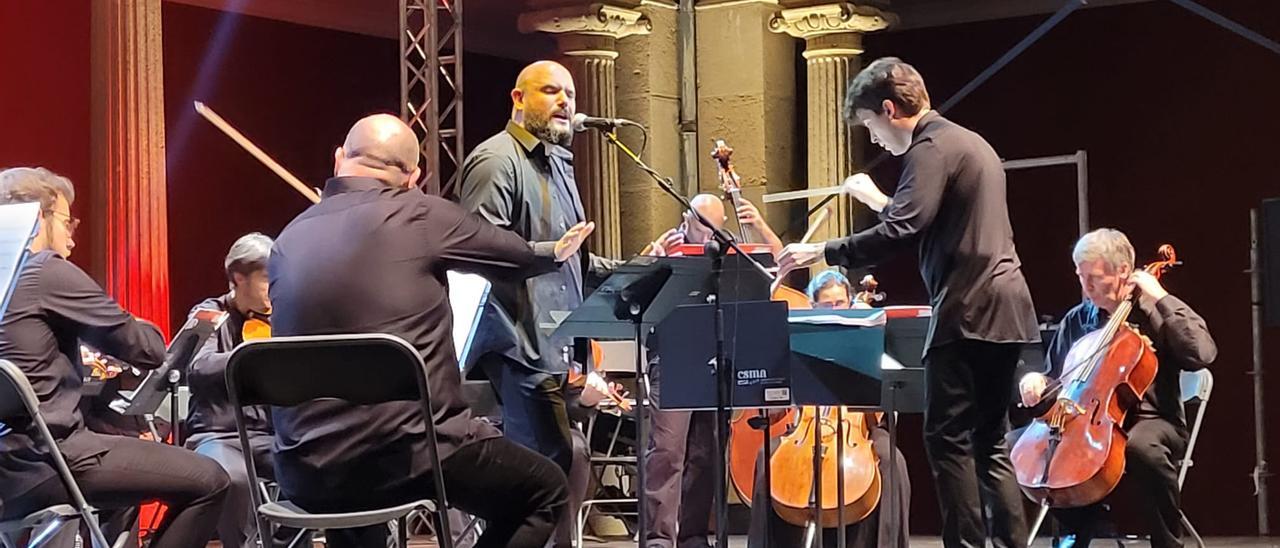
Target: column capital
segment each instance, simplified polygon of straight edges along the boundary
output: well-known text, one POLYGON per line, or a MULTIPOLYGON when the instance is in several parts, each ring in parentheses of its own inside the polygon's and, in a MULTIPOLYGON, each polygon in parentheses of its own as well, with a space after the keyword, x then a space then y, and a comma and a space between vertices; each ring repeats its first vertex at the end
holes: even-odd
POLYGON ((776 13, 769 22, 769 28, 772 32, 788 34, 793 37, 807 40, 827 35, 853 33, 867 33, 886 29, 897 22, 896 16, 873 6, 862 5, 846 2, 840 2, 812 6, 784 9, 776 13))
POLYGON ((629 36, 649 34, 652 30, 652 25, 648 18, 638 11, 605 3, 597 3, 584 6, 570 6, 520 14, 517 22, 518 28, 523 33, 543 32, 557 35, 574 34, 607 37, 615 40, 629 36))

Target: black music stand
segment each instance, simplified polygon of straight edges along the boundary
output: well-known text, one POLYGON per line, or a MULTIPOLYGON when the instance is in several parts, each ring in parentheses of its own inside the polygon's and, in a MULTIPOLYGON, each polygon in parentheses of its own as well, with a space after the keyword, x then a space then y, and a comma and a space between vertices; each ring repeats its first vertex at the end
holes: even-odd
MULTIPOLYGON (((647 512, 644 505, 645 466, 648 435, 647 415, 649 403, 644 359, 639 349, 644 348, 645 335, 681 304, 719 303, 717 289, 722 278, 732 293, 751 294, 761 276, 749 261, 743 260, 739 266, 731 262, 731 269, 721 272, 721 261, 713 257, 642 257, 634 258, 616 269, 610 277, 576 309, 560 322, 552 336, 566 338, 633 339, 636 345, 635 366, 637 381, 637 399, 636 419, 638 424, 637 473, 639 508, 638 536, 643 542, 646 532, 647 512)), ((723 507, 726 503, 723 492, 727 488, 722 472, 717 480, 720 491, 718 502, 723 507)), ((725 441, 721 435, 718 439, 719 461, 722 470, 725 441)), ((723 355, 722 341, 717 346, 717 355, 723 355)), ((722 387, 727 377, 720 375, 722 387)), ((717 367, 725 361, 718 358, 717 367)), ((718 326, 721 314, 716 314, 718 326)))
POLYGON ((123 396, 112 402, 111 407, 126 416, 143 416, 157 441, 163 442, 154 424, 154 415, 167 395, 170 399, 170 417, 173 445, 177 446, 182 444, 179 414, 179 388, 196 353, 204 343, 229 317, 228 313, 216 310, 208 309, 195 312, 174 337, 167 348, 165 361, 160 367, 149 372, 131 396, 123 396))

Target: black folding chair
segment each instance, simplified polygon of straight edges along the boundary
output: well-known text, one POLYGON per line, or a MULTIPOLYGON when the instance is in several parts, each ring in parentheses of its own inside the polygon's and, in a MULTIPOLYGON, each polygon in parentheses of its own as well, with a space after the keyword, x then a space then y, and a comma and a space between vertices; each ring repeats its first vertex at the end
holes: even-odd
POLYGON ((251 485, 257 485, 258 481, 246 430, 242 406, 259 405, 291 407, 320 398, 334 398, 358 405, 368 405, 398 401, 416 401, 421 405, 436 497, 378 509, 335 513, 310 513, 287 501, 264 501, 257 489, 251 492, 261 536, 268 539, 271 524, 314 530, 355 528, 398 522, 400 547, 408 545, 405 517, 415 511, 435 507, 438 543, 441 548, 452 548, 453 542, 445 515, 447 500, 430 405, 431 399, 424 362, 414 347, 399 337, 385 334, 351 334, 271 338, 245 342, 232 351, 227 368, 227 384, 251 485))
MULTIPOLYGON (((46 423, 39 410, 39 401, 27 378, 17 366, 6 360, 0 360, 0 420, 8 424, 30 420, 38 433, 37 440, 52 458, 52 463, 71 498, 70 504, 60 504, 45 508, 18 519, 0 523, 0 545, 13 548, 14 542, 8 535, 25 531, 43 531, 40 539, 34 539, 30 546, 40 545, 43 541, 53 539, 63 527, 81 522, 88 531, 94 548, 108 548, 114 545, 109 544, 100 526, 96 509, 89 505, 75 480, 46 423)), ((122 546, 128 535, 122 535, 117 540, 116 547, 122 546)))

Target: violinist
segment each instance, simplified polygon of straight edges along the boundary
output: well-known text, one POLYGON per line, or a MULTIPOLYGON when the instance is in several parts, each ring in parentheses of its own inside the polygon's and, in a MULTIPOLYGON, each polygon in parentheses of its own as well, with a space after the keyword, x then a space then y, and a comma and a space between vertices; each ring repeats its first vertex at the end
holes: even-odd
MULTIPOLYGON (((645 548, 656 547, 700 548, 708 546, 709 524, 715 488, 714 469, 715 447, 715 414, 711 411, 669 411, 655 410, 649 413, 650 433, 646 457, 646 479, 644 503, 648 505, 647 538, 641 543, 645 548)), ((711 239, 711 231, 686 211, 679 227, 669 230, 651 244, 652 255, 674 254, 680 244, 704 244, 711 239)), ((690 204, 719 230, 726 221, 725 206, 719 197, 709 194, 699 194, 691 199, 690 204)), ((738 210, 739 222, 762 233, 773 234, 754 206, 742 199, 738 210)), ((651 383, 657 397, 661 367, 653 367, 650 371, 651 383)))
MULTIPOLYGON (((876 509, 862 521, 848 525, 845 532, 848 546, 857 548, 894 547, 904 548, 909 546, 910 483, 906 463, 900 451, 890 445, 890 436, 884 421, 880 419, 871 430, 871 442, 877 458, 881 478, 890 478, 890 449, 896 452, 896 482, 891 486, 886 482, 876 509)), ((766 546, 801 546, 805 530, 784 520, 774 512, 770 497, 764 488, 764 459, 758 457, 755 482, 756 488, 753 492, 751 528, 748 544, 749 548, 762 548, 766 546), (769 520, 772 542, 763 542, 764 520, 769 520)), ((849 279, 836 269, 828 269, 815 276, 805 290, 814 309, 835 309, 870 308, 869 304, 857 299, 849 279)), ((823 535, 827 545, 834 546, 836 535, 823 535)), ((863 415, 871 422, 874 415, 868 413, 863 415)))
MULTIPOLYGON (((1170 294, 1152 274, 1134 269, 1135 251, 1123 232, 1103 228, 1088 233, 1076 243, 1072 255, 1084 300, 1065 314, 1056 335, 1047 347, 1046 372, 1029 372, 1022 376, 1018 386, 1023 404, 1029 407, 1039 404, 1050 379, 1061 376, 1068 353, 1075 341, 1104 325, 1120 303, 1136 291, 1137 298, 1129 319, 1152 344, 1159 364, 1154 381, 1134 411, 1127 414, 1126 475, 1139 481, 1145 502, 1141 505, 1151 528, 1152 547, 1182 547, 1177 463, 1183 456, 1189 436, 1180 397, 1180 371, 1201 369, 1213 362, 1218 351, 1203 319, 1183 301, 1170 294)), ((1074 543, 1063 546, 1088 546, 1102 515, 1101 503, 1083 507, 1054 510, 1054 515, 1073 535, 1074 543)))
MULTIPOLYGON (((130 316, 85 273, 68 259, 75 244, 73 236, 78 221, 70 214, 76 191, 69 180, 45 169, 23 167, 0 171, 0 204, 35 202, 41 204, 38 231, 29 248, 30 253, 22 265, 0 327, 0 355, 12 362, 27 376, 40 402, 39 409, 87 502, 101 509, 120 509, 159 499, 170 509, 150 545, 155 548, 203 546, 211 536, 229 485, 227 475, 215 462, 182 449, 133 437, 98 434, 87 429, 78 405, 82 396, 81 341, 141 369, 155 369, 164 364, 165 346, 161 331, 153 324, 130 316)), ((25 421, 0 427, 0 520, 16 519, 51 505, 71 503, 33 423, 25 421)))
MULTIPOLYGON (((228 318, 195 354, 188 375, 190 398, 185 446, 218 462, 230 477, 232 482, 222 513, 217 522, 217 535, 224 547, 255 546, 256 522, 252 511, 249 479, 226 386, 225 373, 231 351, 246 339, 246 324, 250 327, 249 338, 253 338, 252 327, 268 325, 271 308, 268 292, 267 263, 273 241, 267 236, 255 232, 243 236, 234 242, 224 260, 224 270, 230 287, 226 294, 206 300, 193 307, 192 315, 202 310, 214 310, 228 313, 228 318)), ((274 480, 271 451, 273 430, 266 407, 255 406, 244 409, 247 430, 260 477, 274 480)), ((286 541, 293 536, 282 529, 279 540, 286 541)))

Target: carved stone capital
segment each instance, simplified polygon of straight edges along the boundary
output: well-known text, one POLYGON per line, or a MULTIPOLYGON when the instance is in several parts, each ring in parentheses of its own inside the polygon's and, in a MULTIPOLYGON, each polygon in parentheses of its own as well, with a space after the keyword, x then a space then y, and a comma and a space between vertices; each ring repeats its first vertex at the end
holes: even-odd
POLYGON ((782 10, 774 15, 769 23, 770 31, 778 33, 785 33, 795 38, 808 39, 825 35, 844 33, 867 33, 885 29, 896 23, 896 16, 871 6, 862 6, 846 2, 836 3, 782 10))
POLYGON ((629 36, 649 34, 652 30, 652 22, 640 12, 607 4, 592 4, 584 7, 565 7, 521 14, 518 19, 518 28, 522 33, 544 32, 554 34, 577 34, 603 36, 618 39, 629 36))

